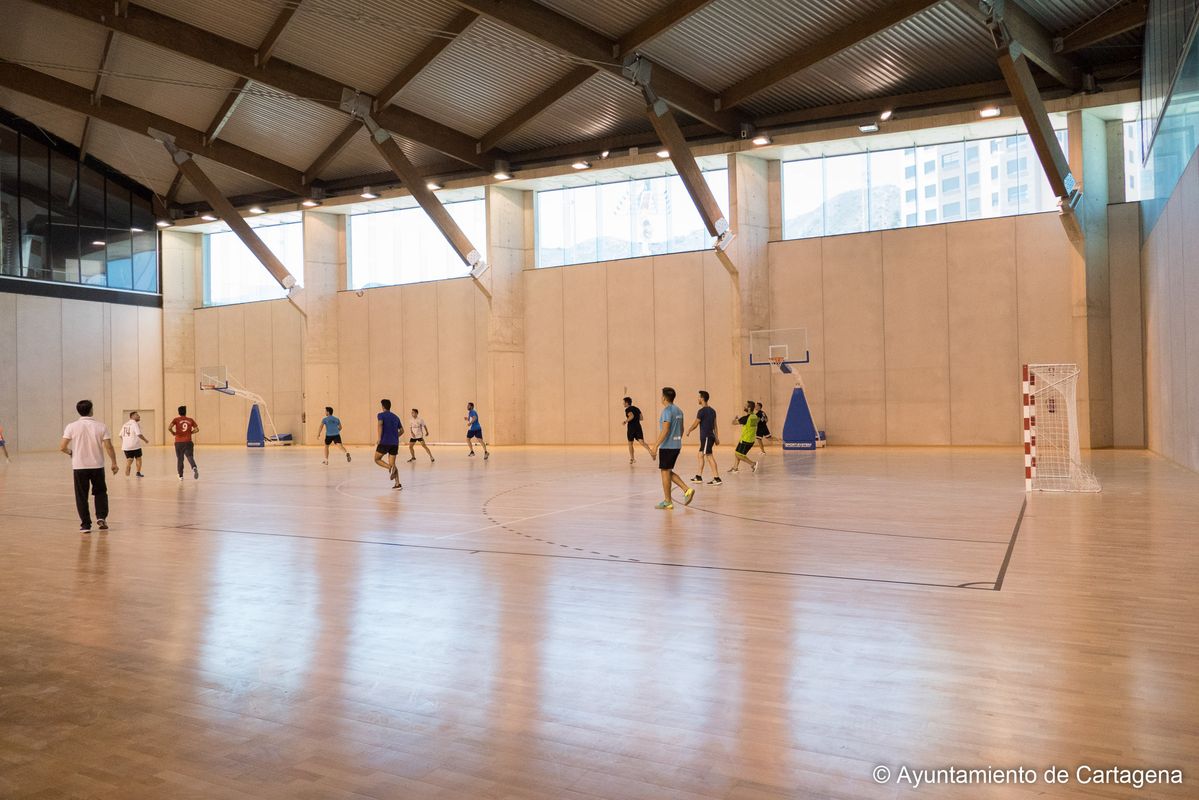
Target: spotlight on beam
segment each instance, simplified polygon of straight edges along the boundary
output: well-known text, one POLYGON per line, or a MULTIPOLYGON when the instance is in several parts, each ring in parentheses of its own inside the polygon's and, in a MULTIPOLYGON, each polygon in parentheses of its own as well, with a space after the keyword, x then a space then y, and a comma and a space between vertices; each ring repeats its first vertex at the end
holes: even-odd
POLYGON ((879 131, 879 125, 875 122, 871 122, 867 123, 859 124, 858 128, 861 133, 875 133, 879 131))
POLYGON ((980 118, 988 119, 997 117, 1001 115, 1001 109, 997 106, 988 106, 980 109, 979 114, 980 118))
POLYGON ((893 116, 894 110, 888 109, 881 112, 879 116, 880 121, 886 122, 890 120, 893 116))

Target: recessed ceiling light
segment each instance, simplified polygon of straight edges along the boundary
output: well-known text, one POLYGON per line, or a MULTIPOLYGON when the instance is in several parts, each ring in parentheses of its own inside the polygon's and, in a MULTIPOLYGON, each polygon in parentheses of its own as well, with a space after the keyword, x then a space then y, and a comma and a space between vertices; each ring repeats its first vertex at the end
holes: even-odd
POLYGON ((670 154, 669 150, 665 149, 657 151, 656 155, 660 158, 669 158, 670 154))
POLYGON ((433 181, 428 181, 425 187, 431 191, 437 191, 442 189, 442 185, 438 183, 433 181))
POLYGON ((865 123, 858 126, 860 132, 865 133, 873 133, 878 132, 879 128, 878 124, 874 122, 865 123))
POLYGON ((248 210, 250 214, 258 215, 266 213, 265 209, 259 206, 253 206, 248 210))
POLYGON ((161 219, 156 221, 156 226, 160 228, 164 228, 171 227, 173 223, 170 220, 161 219))
POLYGON ((95 240, 91 242, 92 247, 93 246, 101 247, 106 245, 106 242, 101 240, 95 240))
POLYGON ((208 222, 217 221, 217 217, 211 214, 203 214, 201 219, 208 222))
POLYGON ((893 114, 893 110, 888 109, 880 112, 879 119, 882 121, 888 121, 892 118, 893 114))
POLYGON ((131 227, 129 232, 136 233, 141 233, 145 231, 141 228, 137 227, 131 227))
POLYGON ((752 138, 752 143, 757 146, 762 146, 769 145, 772 141, 770 136, 764 133, 759 133, 752 138))
POLYGON ((379 195, 373 192, 369 186, 364 188, 360 196, 364 199, 372 200, 374 199, 378 199, 379 195))
POLYGON ((979 116, 982 118, 992 118, 1000 116, 1001 112, 1000 108, 996 106, 989 106, 979 110, 979 116))
POLYGON ((494 179, 501 181, 507 180, 511 177, 510 166, 509 162, 503 159, 496 159, 494 164, 493 175, 494 179))
POLYGON ((320 205, 319 201, 313 198, 305 198, 301 203, 302 206, 308 208, 316 207, 320 205))
POLYGON ((571 165, 573 169, 578 170, 585 170, 590 168, 591 166, 590 162, 580 160, 575 162, 571 165))
POLYGON ((605 159, 609 157, 610 151, 608 150, 603 150, 600 155, 601 159, 605 159))

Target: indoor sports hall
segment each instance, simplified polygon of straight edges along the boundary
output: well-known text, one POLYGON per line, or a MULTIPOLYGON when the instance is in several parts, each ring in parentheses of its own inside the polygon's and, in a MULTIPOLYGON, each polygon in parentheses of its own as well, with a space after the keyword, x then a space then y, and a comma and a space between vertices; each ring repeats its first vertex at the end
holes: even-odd
POLYGON ((1199 797, 1199 263, 1199 2, 1163 0, 0 0, 0 798, 7 800, 958 800, 1199 797))

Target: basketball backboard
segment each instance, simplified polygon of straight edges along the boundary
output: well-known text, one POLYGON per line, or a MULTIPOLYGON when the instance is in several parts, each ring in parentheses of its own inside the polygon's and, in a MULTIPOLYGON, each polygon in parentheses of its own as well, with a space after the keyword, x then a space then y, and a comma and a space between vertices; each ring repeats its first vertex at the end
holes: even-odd
POLYGON ((806 328, 783 328, 781 329, 766 329, 751 331, 749 361, 752 366, 777 366, 781 368, 785 365, 810 363, 810 354, 806 328))

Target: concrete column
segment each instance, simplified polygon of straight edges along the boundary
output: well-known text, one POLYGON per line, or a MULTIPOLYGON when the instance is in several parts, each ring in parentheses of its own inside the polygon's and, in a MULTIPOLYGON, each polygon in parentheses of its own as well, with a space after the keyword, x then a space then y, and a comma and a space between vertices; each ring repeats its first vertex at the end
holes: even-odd
POLYGON ((194 311, 202 302, 202 236, 166 230, 162 234, 161 258, 162 262, 163 322, 162 322, 163 413, 159 421, 161 441, 172 441, 167 437, 166 426, 174 415, 174 409, 181 404, 196 408, 197 378, 197 365, 195 361, 195 342, 194 311))
POLYGON ((303 341, 303 444, 317 444, 316 427, 327 405, 335 406, 339 393, 339 372, 338 315, 337 292, 346 287, 345 215, 305 211, 303 222, 304 250, 304 287, 297 300, 307 315, 303 341))
POLYGON ((768 401, 770 397, 771 377, 769 368, 749 367, 749 331, 768 328, 770 317, 770 294, 767 244, 770 238, 772 216, 771 209, 771 186, 769 161, 744 154, 731 154, 729 161, 730 225, 737 235, 727 253, 738 271, 734 303, 735 338, 731 356, 737 360, 738 367, 734 372, 738 407, 745 399, 768 401))
POLYGON ((532 193, 490 185, 486 190, 487 220, 487 261, 490 267, 482 280, 491 294, 487 326, 487 367, 488 408, 484 410, 491 420, 489 438, 495 444, 522 444, 526 441, 525 410, 524 268, 531 267, 534 241, 532 193))

